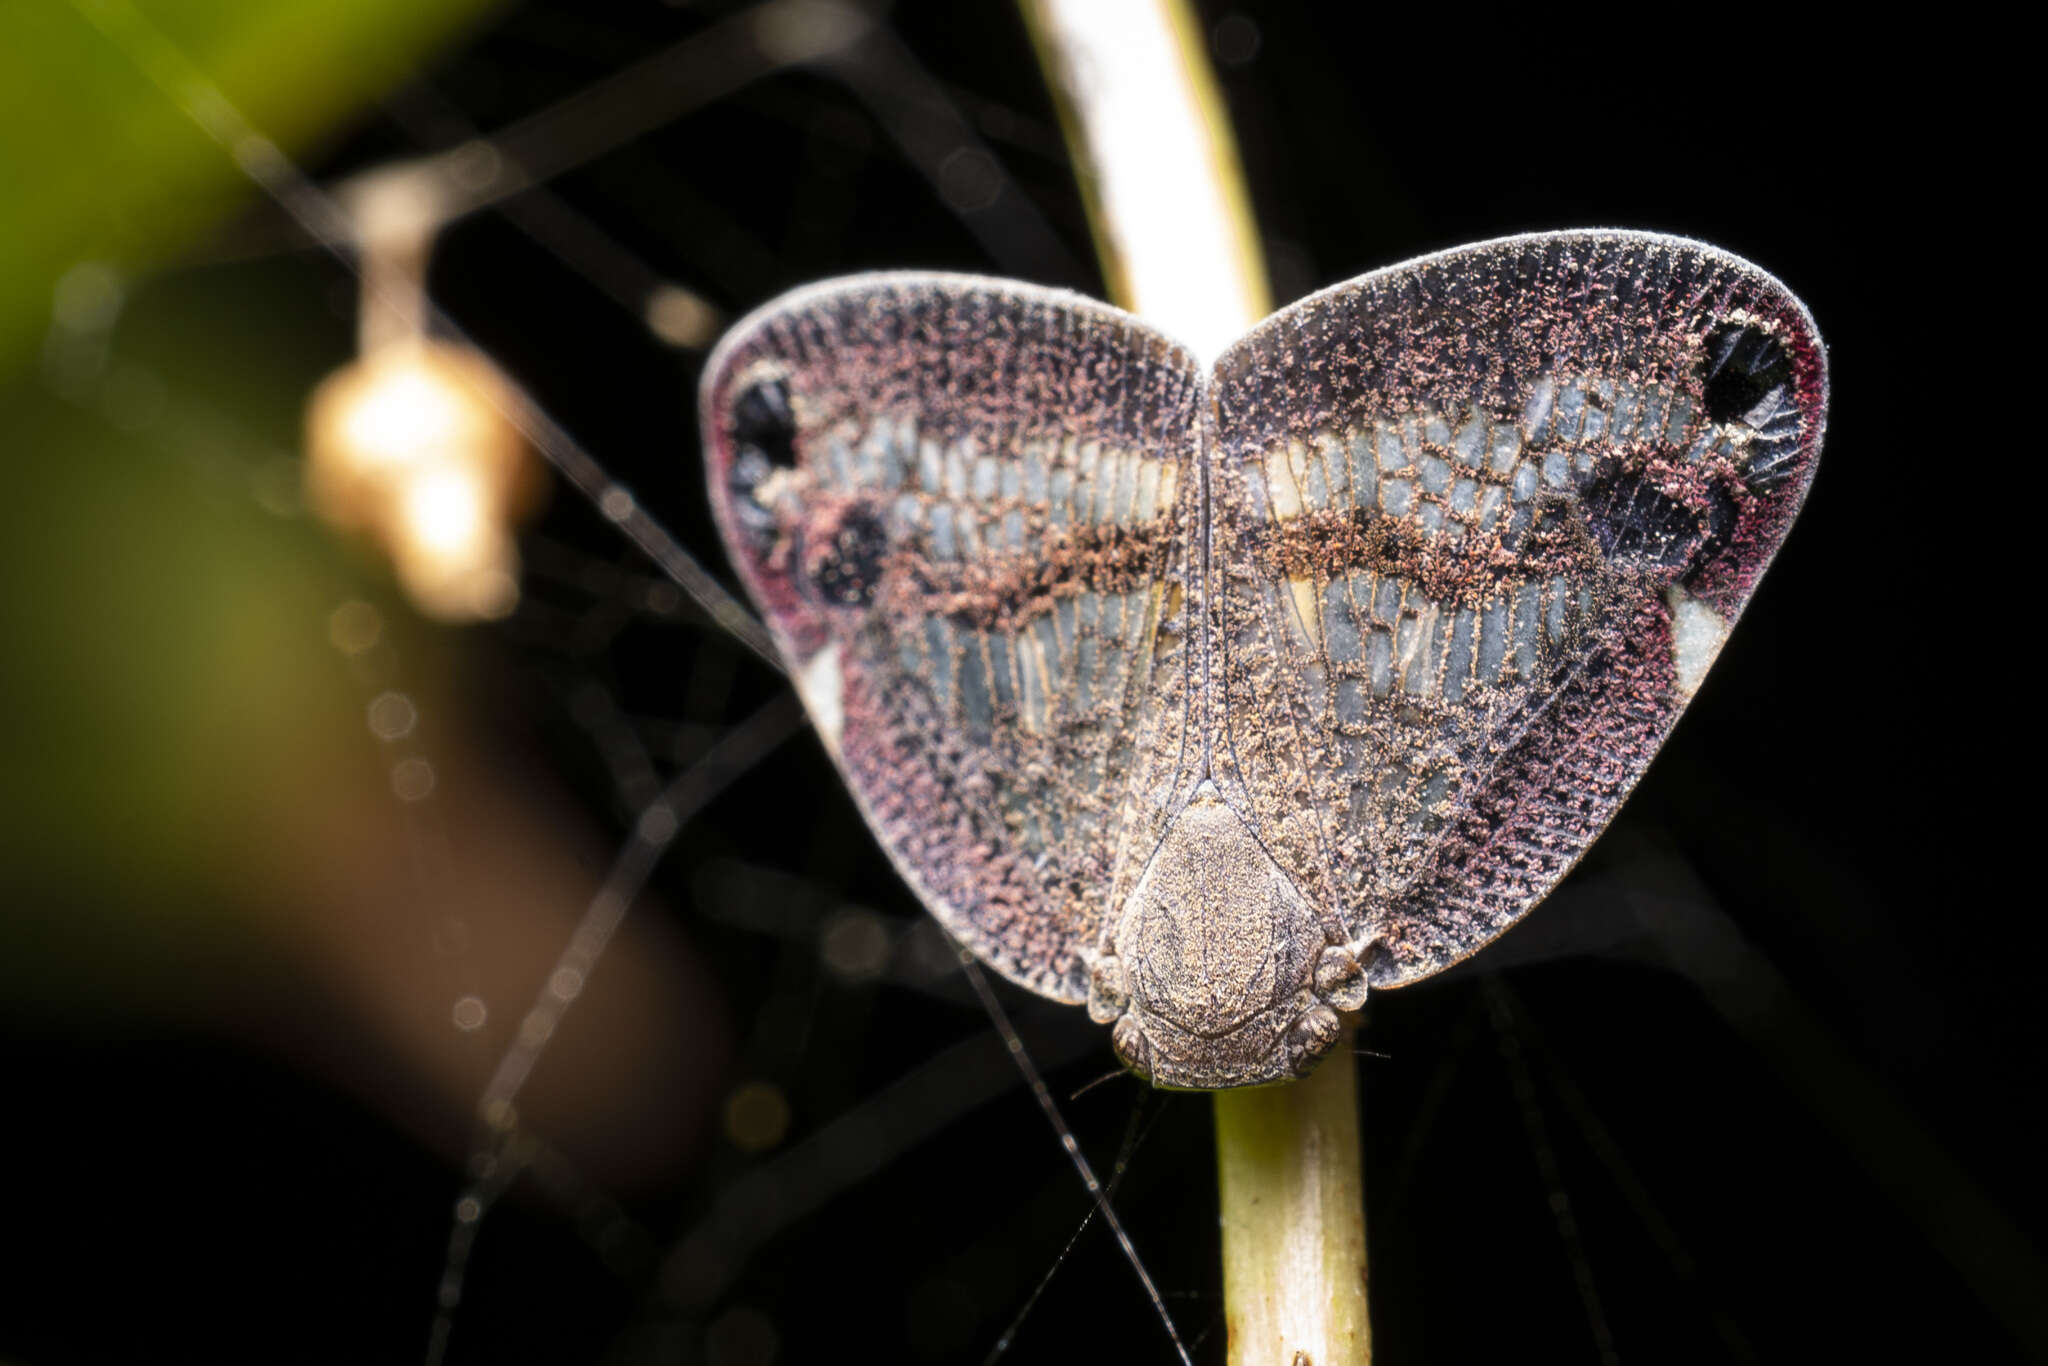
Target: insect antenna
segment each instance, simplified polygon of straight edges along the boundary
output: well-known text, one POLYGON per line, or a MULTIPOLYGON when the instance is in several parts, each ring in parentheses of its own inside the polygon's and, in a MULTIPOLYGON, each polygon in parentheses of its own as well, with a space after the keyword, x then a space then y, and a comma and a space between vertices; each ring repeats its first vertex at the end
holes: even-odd
POLYGON ((1068 1156, 1142 1286, 1184 1366, 1194 1365, 1161 1295, 1051 1093, 979 965, 968 950, 956 945, 962 969, 1028 1084, 1032 1094, 1055 1131, 1068 1156))
POLYGON ((1120 1067, 1106 1072, 1084 1084, 1068 1095, 1070 1104, 1089 1092, 1105 1084, 1116 1080, 1126 1074, 1120 1067))

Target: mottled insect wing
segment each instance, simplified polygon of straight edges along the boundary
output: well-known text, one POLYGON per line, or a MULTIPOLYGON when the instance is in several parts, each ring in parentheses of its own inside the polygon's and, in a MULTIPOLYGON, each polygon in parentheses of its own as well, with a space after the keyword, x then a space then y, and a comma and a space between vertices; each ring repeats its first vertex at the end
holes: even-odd
POLYGON ((1777 281, 1736 257, 1683 239, 1617 232, 1574 232, 1505 239, 1428 257, 1317 293, 1267 320, 1219 359, 1214 375, 1213 505, 1214 775, 1232 804, 1259 813, 1260 837, 1311 899, 1339 909, 1354 940, 1377 938, 1368 979, 1393 986, 1440 970, 1501 933, 1554 885, 1611 818, 1686 705, 1787 530, 1811 480, 1825 416, 1825 356, 1809 315, 1777 281))
MULTIPOLYGON (((966 276, 874 276, 799 290, 736 327, 709 365, 701 403, 715 510, 735 561, 788 659, 811 714, 883 844, 935 915, 981 957, 1034 991, 1077 1002, 1170 823, 1196 797, 1241 820, 1330 946, 1368 945, 1370 982, 1393 986, 1444 968, 1499 934, 1548 891, 1610 819, 1695 691, 1806 494, 1825 421, 1825 359, 1809 316, 1774 279, 1700 243, 1643 234, 1579 231, 1487 242, 1362 277, 1276 313, 1201 375, 1190 355, 1120 311, 1068 294, 966 276)), ((1167 1059, 1204 1085, 1278 1074, 1286 1062, 1167 1059)), ((1292 970, 1274 985, 1275 1020, 1299 1007, 1292 970)), ((1288 942, 1285 953, 1308 964, 1319 946, 1288 942)), ((1182 925, 1180 951, 1210 942, 1182 925)))
POLYGON ((1203 376, 1190 354, 1121 312, 1073 294, 971 277, 885 274, 803 289, 769 305, 733 329, 706 369, 701 409, 714 510, 736 565, 791 665, 811 716, 896 865, 950 932, 1010 978, 1058 1000, 1084 1000, 1088 977, 1081 960, 1115 899, 1119 849, 1148 847, 1165 815, 1147 789, 1175 790, 1186 718, 1188 553, 1197 531, 1203 376))

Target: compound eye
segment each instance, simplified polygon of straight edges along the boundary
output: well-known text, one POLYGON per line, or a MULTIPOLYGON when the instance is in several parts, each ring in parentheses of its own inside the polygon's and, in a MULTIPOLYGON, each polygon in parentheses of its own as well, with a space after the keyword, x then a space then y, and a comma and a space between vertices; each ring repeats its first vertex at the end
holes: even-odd
POLYGON ((1149 1080, 1151 1076, 1150 1047, 1134 1018, 1127 1014, 1118 1020, 1112 1031, 1111 1043, 1114 1051, 1126 1067, 1142 1079, 1149 1080))
POLYGON ((1307 1011, 1290 1027, 1285 1043, 1290 1069, 1296 1077, 1306 1077, 1322 1056, 1334 1045, 1341 1033, 1341 1024, 1336 1014, 1329 1006, 1319 1003, 1307 1011))

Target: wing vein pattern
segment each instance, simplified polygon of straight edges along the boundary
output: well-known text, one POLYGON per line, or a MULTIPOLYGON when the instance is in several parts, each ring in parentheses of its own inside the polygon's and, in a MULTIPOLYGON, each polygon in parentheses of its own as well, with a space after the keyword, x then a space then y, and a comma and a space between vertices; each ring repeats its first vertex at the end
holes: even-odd
POLYGON ((989 280, 925 275, 868 277, 799 292, 737 327, 708 370, 704 398, 714 506, 747 584, 809 688, 813 714, 836 718, 835 757, 885 848, 944 925, 1005 975, 1058 1000, 1081 1001, 1088 986, 1081 953, 1098 938, 1123 851, 1155 839, 1165 813, 1143 795, 1186 761, 1188 560, 1199 513, 1196 472, 1202 378, 1189 354, 1127 315, 1076 295, 989 280))
POLYGON ((1219 359, 1214 376, 1213 511, 1220 563, 1211 610, 1227 660, 1216 710, 1233 730, 1308 737, 1275 759, 1236 746, 1223 781, 1266 820, 1261 840, 1313 901, 1336 909, 1353 940, 1374 942, 1369 979, 1387 987, 1439 970, 1496 936, 1553 886, 1610 819, 1669 731, 1784 534, 1810 480, 1825 410, 1824 356, 1806 311, 1774 280, 1736 258, 1696 243, 1640 233, 1560 233, 1481 244, 1376 273, 1308 298, 1268 320, 1219 359))
POLYGON ((713 507, 741 575, 791 662, 820 730, 882 844, 943 925, 1011 979, 1062 1001, 1087 999, 1090 969, 1163 838, 1198 787, 1236 812, 1335 945, 1365 949, 1368 980, 1391 987, 1437 971, 1494 938, 1551 889, 1613 816, 1689 700, 1787 530, 1811 480, 1825 418, 1825 357, 1810 317, 1781 284, 1736 257, 1683 239, 1615 231, 1510 238, 1423 258, 1315 294, 1264 321, 1203 374, 1190 354, 1129 315, 1077 295, 968 276, 864 276, 796 291, 736 326, 707 367, 701 398, 713 507))

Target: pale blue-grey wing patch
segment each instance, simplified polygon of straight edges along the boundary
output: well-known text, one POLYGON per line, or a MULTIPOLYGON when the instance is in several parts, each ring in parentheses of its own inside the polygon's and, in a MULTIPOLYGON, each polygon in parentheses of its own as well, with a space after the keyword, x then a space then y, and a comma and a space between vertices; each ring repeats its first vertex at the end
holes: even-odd
POLYGON ((714 507, 736 565, 787 656, 806 703, 880 840, 936 916, 984 959, 1020 983, 1063 1000, 1086 995, 1080 955, 1098 936, 1121 848, 1143 844, 1158 818, 1132 798, 1147 774, 1182 750, 1185 578, 1201 379, 1188 355, 1126 315, 1078 296, 970 276, 868 276, 801 290, 743 321, 714 355, 702 391, 702 414, 714 507))
POLYGON ((1510 239, 1429 257, 1322 292, 1272 317, 1218 361, 1214 382, 1218 772, 1271 827, 1261 835, 1304 889, 1338 907, 1352 935, 1380 938, 1370 977, 1384 986, 1424 976, 1484 944, 1546 892, 1603 828, 1676 719, 1784 534, 1810 480, 1825 414, 1824 355, 1807 313, 1775 280, 1736 258, 1694 242, 1596 231, 1510 239))

